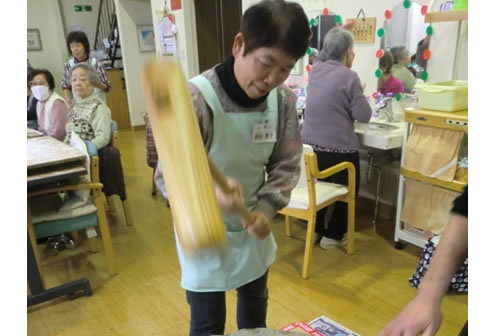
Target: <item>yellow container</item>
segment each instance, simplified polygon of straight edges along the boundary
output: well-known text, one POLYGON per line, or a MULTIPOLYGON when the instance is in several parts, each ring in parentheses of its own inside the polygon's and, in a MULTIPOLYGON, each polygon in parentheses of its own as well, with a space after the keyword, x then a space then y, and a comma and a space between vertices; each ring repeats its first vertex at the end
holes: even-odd
POLYGON ((447 81, 419 84, 418 83, 415 87, 418 93, 418 100, 420 108, 434 110, 438 110, 448 112, 454 112, 468 109, 468 81, 452 80, 451 81, 447 81))

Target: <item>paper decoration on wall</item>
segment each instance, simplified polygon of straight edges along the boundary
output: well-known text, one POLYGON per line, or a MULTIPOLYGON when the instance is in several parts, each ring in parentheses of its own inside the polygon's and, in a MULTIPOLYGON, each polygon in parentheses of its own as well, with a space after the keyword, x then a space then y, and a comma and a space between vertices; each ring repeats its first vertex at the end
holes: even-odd
POLYGON ((336 25, 337 24, 341 24, 342 20, 340 15, 336 15, 335 18, 336 25))
POLYGON ((407 0, 405 0, 403 3, 404 8, 408 9, 409 8, 411 7, 411 1, 407 0))
POLYGON ((376 21, 376 17, 370 17, 366 18, 347 19, 348 23, 354 21, 355 23, 351 32, 353 33, 355 43, 374 43, 375 39, 376 21))
POLYGON ((305 68, 307 72, 310 72, 312 67, 310 64, 307 64, 305 68))
POLYGON ((323 14, 324 16, 328 16, 329 15, 329 11, 328 8, 324 8, 323 10, 323 14))
POLYGON ((174 16, 168 12, 167 8, 163 11, 156 11, 156 14, 158 22, 158 39, 162 57, 169 57, 173 58, 177 56, 177 39, 176 41, 177 28, 174 22, 175 22, 174 16))
POLYGON ((382 75, 383 74, 381 69, 377 69, 375 72, 375 76, 378 78, 380 78, 382 75))
POLYGON ((427 50, 424 50, 423 55, 424 60, 429 60, 431 57, 431 53, 429 49, 425 49, 427 50))
POLYGON ((426 29, 426 33, 429 37, 430 36, 433 34, 433 29, 431 25, 429 25, 426 29))
POLYGON ((426 81, 428 77, 428 73, 425 71, 424 70, 421 74, 421 79, 425 81, 425 79, 426 81))
POLYGON ((428 10, 428 5, 423 5, 421 8, 421 13, 424 17, 425 16, 428 10))
POLYGON ((383 49, 379 49, 378 51, 377 49, 376 56, 378 58, 382 58, 384 54, 384 50, 383 49))
POLYGON ((384 36, 385 32, 384 28, 379 28, 381 29, 378 29, 377 33, 378 37, 380 37, 384 36))
POLYGON ((171 0, 171 10, 177 10, 182 9, 182 1, 180 0, 171 0))
POLYGON ((395 96, 396 100, 399 101, 403 98, 403 95, 401 93, 397 93, 395 96))
POLYGON ((392 15, 392 12, 388 9, 386 9, 384 15, 386 20, 387 20, 391 19, 392 15))
POLYGON ((312 48, 310 47, 308 47, 306 53, 308 54, 306 55, 311 55, 312 52, 312 48))
POLYGON ((313 18, 311 19, 310 19, 309 23, 312 28, 312 26, 316 26, 318 25, 318 21, 314 18, 313 18))

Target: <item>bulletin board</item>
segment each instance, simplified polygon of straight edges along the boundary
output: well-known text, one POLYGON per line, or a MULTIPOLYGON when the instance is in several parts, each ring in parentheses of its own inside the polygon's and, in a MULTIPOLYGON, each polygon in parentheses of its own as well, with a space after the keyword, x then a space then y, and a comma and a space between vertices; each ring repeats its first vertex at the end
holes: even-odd
POLYGON ((354 43, 374 43, 375 39, 376 31, 376 17, 364 17, 366 18, 361 18, 347 19, 347 22, 354 21, 356 22, 352 30, 352 34, 354 35, 354 43))

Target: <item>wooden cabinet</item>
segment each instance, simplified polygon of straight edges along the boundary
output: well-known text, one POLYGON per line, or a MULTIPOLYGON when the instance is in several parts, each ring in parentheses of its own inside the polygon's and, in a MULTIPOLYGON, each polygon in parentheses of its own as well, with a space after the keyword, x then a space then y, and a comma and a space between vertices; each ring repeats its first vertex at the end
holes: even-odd
POLYGON ((118 123, 119 129, 126 129, 131 127, 127 96, 127 93, 124 80, 124 75, 123 70, 117 69, 112 69, 107 71, 108 76, 113 88, 106 95, 106 100, 107 104, 111 111, 112 119, 118 123))

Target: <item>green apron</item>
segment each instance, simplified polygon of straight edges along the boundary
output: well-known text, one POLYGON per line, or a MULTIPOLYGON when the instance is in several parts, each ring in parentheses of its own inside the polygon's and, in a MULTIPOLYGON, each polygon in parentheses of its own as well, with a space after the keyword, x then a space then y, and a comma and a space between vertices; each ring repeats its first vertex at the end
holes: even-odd
MULTIPOLYGON (((225 113, 219 100, 212 86, 206 77, 200 75, 190 80, 198 87, 213 114, 213 137, 209 155, 224 176, 231 177, 237 180, 242 186, 246 206, 251 210, 255 208, 257 201, 257 193, 264 183, 265 179, 265 169, 274 147, 275 142, 259 143, 253 143, 252 134, 254 125, 266 122, 274 125, 276 130, 278 125, 277 96, 276 89, 272 90, 267 99, 267 110, 262 112, 225 113)), ((182 274, 181 286, 189 291, 202 292, 224 291, 237 288, 259 278, 264 274, 275 259, 277 245, 272 233, 263 240, 250 235, 243 229, 240 216, 232 214, 223 214, 229 245, 223 249, 210 249, 193 254, 182 251, 176 235, 176 243, 182 274)))

